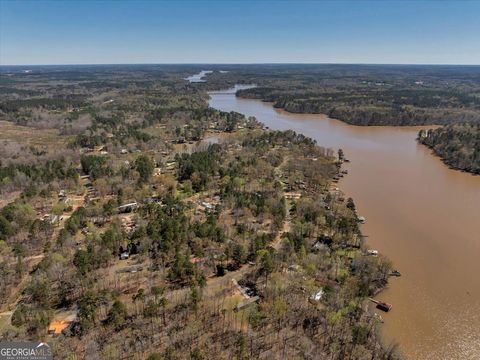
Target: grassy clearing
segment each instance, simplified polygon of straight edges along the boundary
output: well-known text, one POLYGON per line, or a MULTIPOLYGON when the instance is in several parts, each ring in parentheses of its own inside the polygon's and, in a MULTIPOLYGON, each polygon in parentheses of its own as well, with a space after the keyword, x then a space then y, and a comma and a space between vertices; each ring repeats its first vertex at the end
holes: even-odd
POLYGON ((23 145, 43 147, 49 147, 64 148, 71 138, 71 136, 61 136, 58 129, 36 129, 29 127, 22 126, 9 122, 0 120, 0 142, 15 142, 23 145))

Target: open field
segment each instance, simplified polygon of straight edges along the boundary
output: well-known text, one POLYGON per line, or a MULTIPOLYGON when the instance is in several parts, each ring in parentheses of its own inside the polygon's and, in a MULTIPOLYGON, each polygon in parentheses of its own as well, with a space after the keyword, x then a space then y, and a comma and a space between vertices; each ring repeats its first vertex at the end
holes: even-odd
POLYGON ((0 143, 4 146, 8 143, 17 143, 23 146, 34 146, 44 148, 44 147, 53 148, 51 147, 61 148, 65 147, 71 137, 65 136, 61 136, 58 129, 37 129, 29 127, 17 125, 8 121, 0 120, 0 143))

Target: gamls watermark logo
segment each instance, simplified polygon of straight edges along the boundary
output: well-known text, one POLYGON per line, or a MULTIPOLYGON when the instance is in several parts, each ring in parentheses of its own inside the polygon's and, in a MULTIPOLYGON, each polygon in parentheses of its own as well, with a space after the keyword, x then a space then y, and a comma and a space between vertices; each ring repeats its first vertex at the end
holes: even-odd
POLYGON ((51 360, 53 359, 51 346, 47 343, 40 342, 0 342, 0 360, 51 360))

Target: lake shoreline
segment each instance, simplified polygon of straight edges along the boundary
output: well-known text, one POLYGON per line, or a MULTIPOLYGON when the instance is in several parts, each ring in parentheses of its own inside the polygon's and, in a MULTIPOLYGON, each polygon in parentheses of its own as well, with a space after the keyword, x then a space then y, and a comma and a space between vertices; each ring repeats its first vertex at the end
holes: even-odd
POLYGON ((480 322, 480 317, 470 315, 471 310, 480 308, 472 299, 474 293, 480 295, 480 287, 469 276, 477 267, 474 255, 480 245, 471 238, 479 229, 474 214, 480 211, 474 199, 480 200, 478 178, 450 169, 427 149, 415 140, 419 130, 433 128, 429 125, 417 126, 371 126, 351 125, 340 120, 317 114, 295 114, 282 109, 274 108, 270 104, 257 99, 244 99, 230 94, 210 94, 210 106, 219 110, 239 112, 247 116, 254 116, 267 127, 276 130, 292 129, 315 139, 318 145, 327 148, 342 148, 352 163, 347 164, 349 175, 341 180, 339 186, 347 196, 354 198, 361 214, 366 216, 367 222, 362 227, 362 233, 368 236, 368 243, 395 262, 395 267, 402 272, 402 277, 394 281, 381 292, 381 299, 394 305, 393 311, 384 316, 385 322, 381 328, 383 344, 399 343, 404 354, 413 359, 431 359, 442 358, 461 359, 466 358, 465 354, 480 354, 480 334, 465 333, 465 328, 475 328, 480 322), (460 305, 454 314, 446 311, 453 301, 460 305), (466 288, 471 296, 463 297, 466 288), (451 217, 459 211, 464 215, 451 217), (454 244, 450 241, 452 237, 458 238, 454 244), (450 287, 452 291, 444 292, 446 286, 450 287), (445 344, 444 338, 449 338, 449 343, 445 344))
MULTIPOLYGON (((346 121, 339 118, 332 117, 327 114, 323 113, 318 113, 296 112, 291 111, 282 107, 275 107, 273 102, 261 99, 238 96, 236 92, 234 96, 247 100, 251 100, 260 101, 271 106, 277 111, 285 112, 285 113, 297 115, 315 115, 322 116, 329 119, 338 121, 350 126, 362 128, 383 128, 387 127, 398 128, 404 128, 418 130, 434 130, 446 126, 439 124, 417 125, 398 125, 392 124, 378 125, 374 125, 366 124, 364 125, 351 123, 346 121)), ((434 148, 416 139, 418 143, 430 149, 433 156, 438 157, 444 164, 449 169, 462 172, 467 173, 473 176, 480 176, 480 173, 478 173, 466 170, 449 163, 448 160, 435 152, 434 148)), ((208 92, 210 93, 214 93, 216 92, 208 92)))
MULTIPOLYGON (((395 346, 396 342, 387 341, 384 336, 383 327, 384 321, 381 316, 378 318, 381 319, 375 331, 377 331, 382 345, 385 350, 392 346, 395 346)), ((211 91, 207 92, 210 98, 213 95, 232 94, 237 97, 236 93, 231 91, 232 88, 228 89, 224 89, 211 91)), ((369 299, 365 299, 364 303, 370 314, 370 316, 379 316, 375 311, 376 307, 369 299)), ((343 177, 335 182, 332 181, 330 188, 335 189, 344 195, 346 194, 342 189, 340 183, 342 181, 343 177)), ((308 115, 319 115, 327 119, 339 122, 347 126, 356 126, 363 127, 360 125, 351 125, 339 119, 331 118, 325 114, 305 114, 308 115)), ((219 135, 219 139, 224 137, 221 135, 232 135, 227 133, 207 131, 208 134, 203 141, 219 135)), ((377 289, 376 290, 372 297, 376 297, 382 294, 389 287, 390 283, 388 280, 385 285, 377 289)), ((260 100, 263 103, 269 104, 276 111, 295 114, 281 108, 275 108, 271 102, 260 100)), ((257 120, 264 125, 263 131, 274 131, 263 124, 258 118, 257 120)), ((424 126, 409 126, 409 128, 414 128, 419 130, 424 128, 424 126)), ((370 127, 385 127, 383 126, 374 125, 370 127)), ((346 162, 343 162, 342 165, 347 165, 350 161, 346 162)), ((368 246, 368 242, 364 242, 364 245, 368 246)), ((364 237, 362 232, 360 229, 361 236, 364 237)), ((257 99, 245 99, 248 100, 259 100, 257 99)), ((321 143, 316 145, 322 147, 321 143)), ((348 177, 348 174, 344 175, 348 177)), ((401 349, 399 353, 402 353, 401 349)), ((247 117, 244 113, 243 115, 247 117)))
MULTIPOLYGON (((347 121, 337 117, 333 117, 325 113, 317 112, 294 112, 282 107, 274 107, 275 102, 262 99, 258 98, 252 98, 248 97, 240 96, 235 93, 236 97, 246 100, 250 100, 259 101, 270 105, 276 110, 282 111, 289 114, 298 115, 317 115, 324 116, 330 119, 336 120, 351 126, 364 128, 365 127, 372 127, 370 128, 381 127, 417 128, 420 129, 435 129, 445 125, 432 123, 433 124, 413 125, 391 124, 377 125, 379 124, 359 124, 351 123, 347 121)), ((214 91, 210 91, 207 93, 216 93, 214 91)), ((217 91, 222 91, 221 89, 217 91)))

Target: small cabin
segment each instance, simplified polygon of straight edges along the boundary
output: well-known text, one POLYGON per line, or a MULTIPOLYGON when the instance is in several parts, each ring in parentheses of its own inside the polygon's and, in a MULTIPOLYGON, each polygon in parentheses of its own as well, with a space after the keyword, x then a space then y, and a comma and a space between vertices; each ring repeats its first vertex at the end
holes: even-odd
POLYGON ((61 334, 63 330, 67 329, 72 323, 71 321, 54 321, 49 325, 48 330, 48 334, 54 335, 58 335, 61 334))
POLYGON ((123 213, 130 212, 136 209, 138 206, 137 202, 134 202, 130 203, 124 204, 118 207, 118 211, 123 213))

